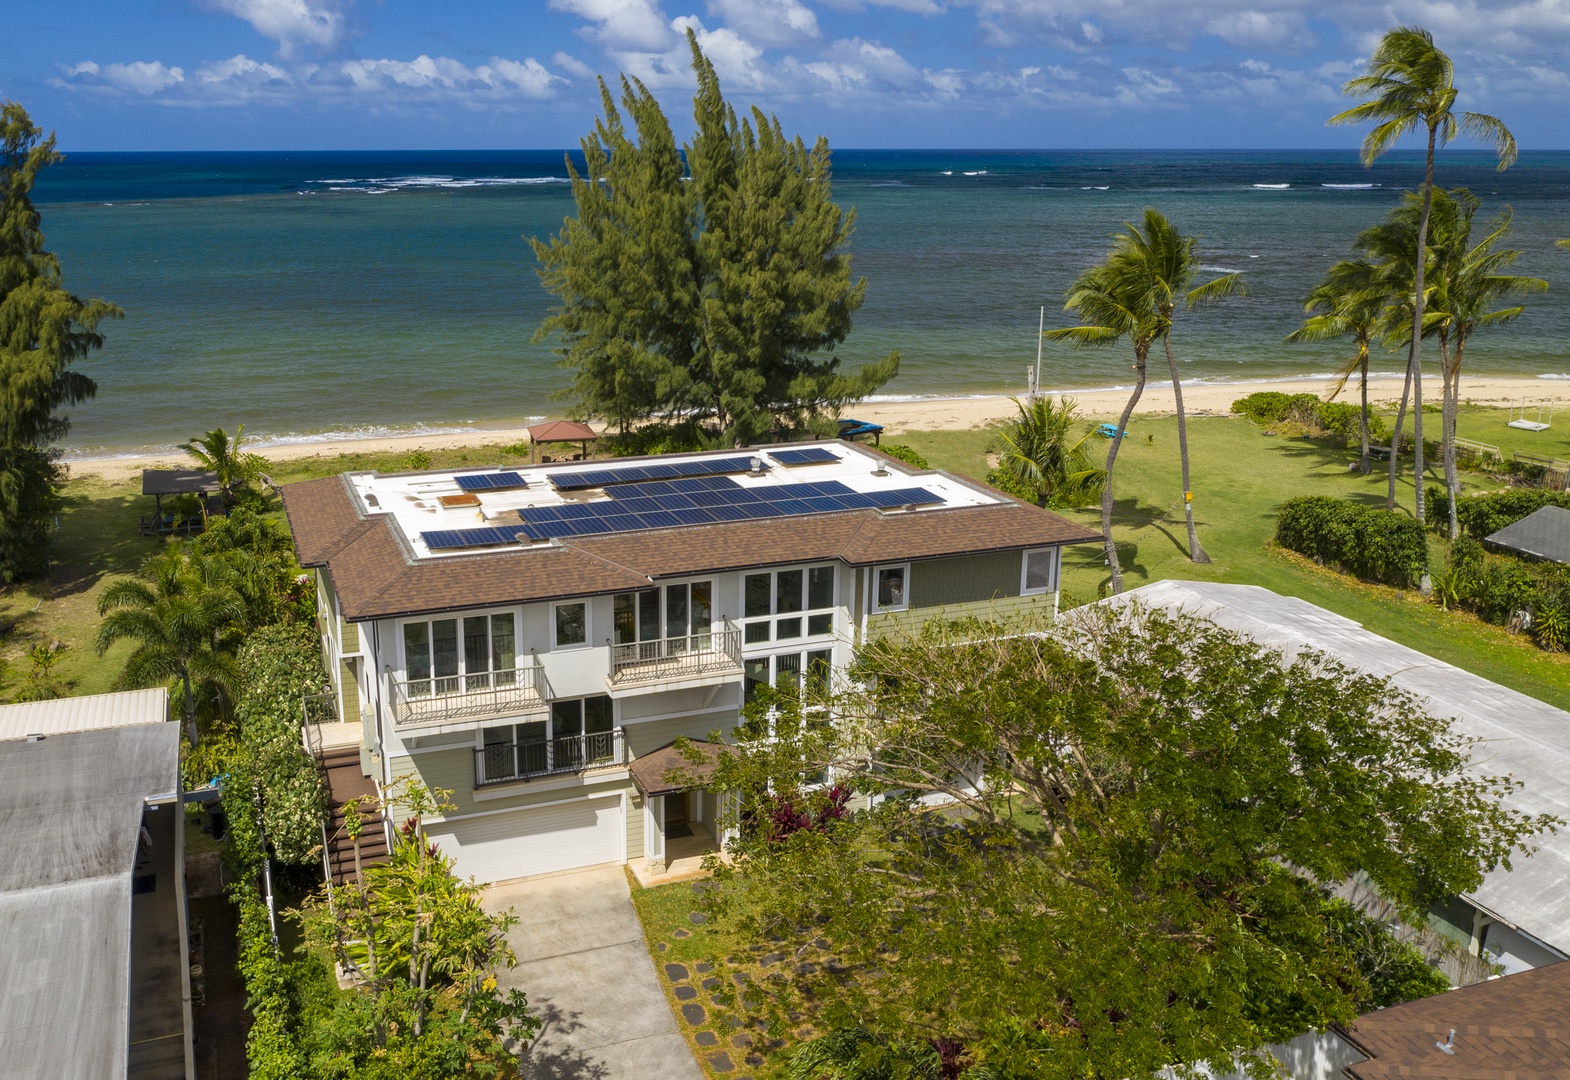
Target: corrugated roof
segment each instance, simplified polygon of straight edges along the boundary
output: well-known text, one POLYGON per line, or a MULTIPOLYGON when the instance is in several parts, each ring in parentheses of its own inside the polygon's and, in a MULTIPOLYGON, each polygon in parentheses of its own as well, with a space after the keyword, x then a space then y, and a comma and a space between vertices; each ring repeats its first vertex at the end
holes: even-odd
POLYGON ((172 724, 148 724, 52 735, 36 742, 12 741, 0 744, 0 970, 6 974, 0 997, 0 1051, 6 1076, 124 1080, 127 1067, 133 870, 144 799, 178 789, 179 728, 172 724))
POLYGON ((1345 1071, 1357 1080, 1399 1076, 1479 1080, 1529 1080, 1570 1077, 1570 963, 1560 963, 1518 973, 1366 1014, 1347 1028, 1351 1041, 1371 1059, 1348 1066, 1345 1071), (1453 1053, 1447 1053, 1435 1044, 1448 1042, 1453 1053))
POLYGON ((1531 514, 1497 531, 1486 538, 1490 543, 1534 557, 1561 563, 1570 563, 1570 510, 1555 506, 1543 506, 1531 514))
POLYGON ((22 703, 0 706, 0 741, 19 739, 35 734, 50 735, 168 721, 168 689, 157 687, 148 689, 22 703))
POLYGON ((582 537, 549 546, 495 550, 438 559, 416 559, 388 516, 362 517, 355 498, 343 476, 285 485, 282 494, 301 565, 329 567, 344 616, 354 621, 501 604, 541 601, 635 589, 659 578, 830 559, 861 565, 1100 541, 1100 534, 1049 512, 1018 501, 907 512, 854 511, 582 537))
MULTIPOLYGON (((1452 719, 1455 731, 1481 741, 1474 749, 1474 767, 1491 775, 1509 775, 1524 785, 1504 800, 1512 808, 1531 815, 1548 813, 1570 821, 1570 714, 1370 632, 1357 623, 1297 598, 1283 596, 1256 586, 1162 580, 1109 599, 1106 603, 1141 603, 1169 610, 1183 609, 1291 656, 1307 647, 1327 654, 1352 668, 1389 679, 1394 685, 1427 700, 1430 714, 1452 719)), ((1562 953, 1570 953, 1570 829, 1534 837, 1537 849, 1529 858, 1514 857, 1511 870, 1495 869, 1467 899, 1562 953)))

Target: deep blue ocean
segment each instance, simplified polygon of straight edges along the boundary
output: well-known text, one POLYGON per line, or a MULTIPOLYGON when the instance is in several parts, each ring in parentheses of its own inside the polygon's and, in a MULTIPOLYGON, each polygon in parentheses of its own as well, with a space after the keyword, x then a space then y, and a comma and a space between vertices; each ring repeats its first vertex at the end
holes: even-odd
MULTIPOLYGON (((173 444, 220 423, 278 441, 460 428, 563 413, 565 377, 547 344, 531 340, 552 299, 540 288, 527 238, 553 233, 573 209, 562 152, 74 154, 44 174, 35 192, 49 246, 62 260, 68 288, 119 303, 127 318, 107 326, 107 345, 83 367, 100 384, 97 400, 74 411, 72 454, 123 453, 173 444)), ((1038 308, 1046 306, 1048 327, 1066 325, 1061 298, 1077 272, 1103 255, 1110 235, 1150 205, 1199 236, 1207 268, 1245 271, 1250 295, 1181 319, 1173 339, 1187 379, 1303 378, 1329 372, 1341 358, 1341 345, 1287 346, 1281 340, 1298 324, 1303 295, 1363 228, 1381 218, 1420 177, 1420 159, 1398 154, 1364 170, 1351 152, 1034 152, 841 150, 835 153, 835 197, 857 213, 852 266, 868 280, 867 300, 838 356, 849 366, 900 349, 903 372, 883 393, 893 397, 1018 392, 1035 357, 1038 308)), ((1484 218, 1513 207, 1521 272, 1547 277, 1553 286, 1515 324, 1477 336, 1468 351, 1469 371, 1554 377, 1570 375, 1570 255, 1552 242, 1570 235, 1570 153, 1528 153, 1502 174, 1485 154, 1449 150, 1439 160, 1439 183, 1470 188, 1485 199, 1484 218)), ((1123 385, 1129 376, 1127 351, 1047 346, 1043 386, 1081 388, 1123 385)), ((1399 370, 1394 355, 1376 367, 1399 370)))

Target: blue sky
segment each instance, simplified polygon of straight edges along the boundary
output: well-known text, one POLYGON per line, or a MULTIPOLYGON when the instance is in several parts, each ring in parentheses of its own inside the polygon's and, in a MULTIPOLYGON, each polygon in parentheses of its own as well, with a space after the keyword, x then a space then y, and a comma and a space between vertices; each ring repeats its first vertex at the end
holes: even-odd
POLYGON ((1526 148, 1570 148, 1570 0, 1318 0, 630 0, 61 0, 8 0, 0 46, 0 95, 20 100, 67 150, 556 148, 575 144, 596 114, 596 74, 635 73, 659 94, 680 127, 689 81, 681 35, 691 26, 716 64, 730 99, 776 112, 787 129, 843 147, 1250 148, 1356 146, 1357 132, 1324 128, 1324 118, 1344 105, 1338 91, 1385 29, 1402 21, 1428 26, 1457 63, 1462 106, 1505 118, 1526 148))

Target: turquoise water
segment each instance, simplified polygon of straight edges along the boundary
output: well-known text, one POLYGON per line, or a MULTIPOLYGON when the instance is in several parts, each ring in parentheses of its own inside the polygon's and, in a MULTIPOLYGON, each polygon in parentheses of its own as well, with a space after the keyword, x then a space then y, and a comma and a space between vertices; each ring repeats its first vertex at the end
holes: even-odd
MULTIPOLYGON (((525 236, 550 234, 573 209, 560 153, 77 154, 47 173, 36 194, 50 247, 61 256, 72 291, 119 302, 128 317, 108 327, 108 345, 85 366, 100 385, 99 399, 74 411, 71 453, 122 453, 167 446, 215 425, 239 424, 272 442, 456 428, 563 412, 564 374, 533 333, 548 307, 525 236)), ((1246 271, 1250 296, 1187 318, 1174 337, 1186 378, 1218 380, 1314 377, 1336 366, 1337 346, 1284 346, 1306 290, 1360 229, 1381 218, 1418 176, 1416 159, 1398 157, 1364 171, 1351 153, 1286 153, 837 152, 835 197, 858 214, 853 267, 869 280, 868 299, 839 355, 849 365, 901 350, 903 373, 883 391, 893 397, 1019 391, 1034 357, 1038 308, 1046 304, 1048 325, 1065 325, 1060 299, 1076 273, 1103 254, 1110 234, 1148 205, 1159 206, 1187 232, 1200 233, 1206 266, 1246 271)), ((1472 186, 1491 215, 1508 203, 1515 210, 1522 269, 1554 283, 1516 324, 1477 338, 1468 354, 1470 371, 1554 377, 1570 373, 1570 255, 1551 246, 1570 232, 1570 154, 1524 154, 1516 168, 1498 174, 1484 155, 1451 152, 1441 162, 1441 183, 1472 186)), ((1043 385, 1079 388, 1121 385, 1130 375, 1125 351, 1047 347, 1043 385)))

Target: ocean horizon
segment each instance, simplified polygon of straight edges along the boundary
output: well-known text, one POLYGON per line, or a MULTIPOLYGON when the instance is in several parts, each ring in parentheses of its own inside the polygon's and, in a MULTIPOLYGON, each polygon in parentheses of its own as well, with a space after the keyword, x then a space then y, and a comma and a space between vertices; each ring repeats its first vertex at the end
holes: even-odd
MULTIPOLYGON (((75 153, 42 175, 35 194, 49 248, 60 256, 70 290, 119 303, 127 319, 105 325, 107 345, 80 367, 99 382, 99 398, 72 411, 73 429, 63 448, 73 457, 159 452, 216 425, 245 427, 265 445, 460 431, 566 412, 567 375, 534 333, 553 300, 539 285, 527 236, 547 236, 573 211, 562 151, 75 153)), ((876 396, 880 401, 1019 393, 1036 354, 1038 312, 1045 305, 1048 328, 1072 324, 1061 310, 1063 293, 1080 270, 1103 256, 1112 234, 1148 206, 1158 206, 1187 233, 1198 233, 1207 272, 1244 271, 1249 295, 1181 318, 1173 339, 1185 381, 1232 382, 1328 378, 1344 354, 1340 343, 1290 347, 1281 341, 1300 322, 1302 297, 1360 230, 1377 221, 1421 178, 1421 156, 1395 153, 1366 170, 1351 151, 1116 151, 836 150, 835 198, 857 214, 852 271, 868 280, 867 300, 837 356, 850 367, 901 350, 902 373, 876 396)), ((1444 151, 1436 174, 1442 187, 1467 186, 1483 199, 1482 222, 1513 209, 1520 271, 1552 283, 1513 324, 1477 334, 1467 352, 1472 374, 1564 378, 1570 371, 1564 345, 1570 322, 1570 257, 1552 243, 1570 234, 1570 152, 1527 152, 1504 173, 1482 152, 1444 151)), ((1043 351, 1042 386, 1083 391, 1126 386, 1130 374, 1127 348, 1081 350, 1049 343, 1043 351)), ((1374 367, 1398 373, 1402 358, 1392 353, 1374 367)))

